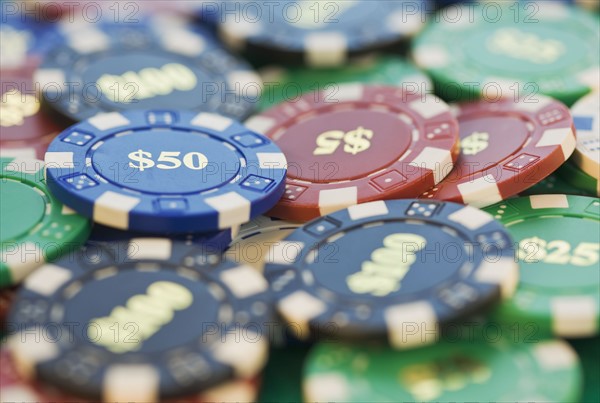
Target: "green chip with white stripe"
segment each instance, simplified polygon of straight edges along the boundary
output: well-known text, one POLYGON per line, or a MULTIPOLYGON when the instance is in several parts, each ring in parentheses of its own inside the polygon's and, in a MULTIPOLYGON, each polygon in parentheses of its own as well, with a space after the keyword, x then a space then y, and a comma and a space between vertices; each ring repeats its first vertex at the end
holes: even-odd
POLYGON ((45 262, 64 254, 85 242, 91 227, 89 220, 79 215, 56 200, 47 189, 44 177, 44 162, 38 160, 15 158, 1 158, 0 185, 0 239, 1 245, 0 288, 19 283, 30 273, 45 262))
POLYGON ((600 277, 599 273, 600 241, 600 202, 599 198, 555 194, 551 195, 538 195, 507 200, 484 209, 506 226, 517 245, 520 268, 520 278, 516 293, 512 298, 501 303, 491 314, 490 321, 499 323, 506 328, 521 333, 528 332, 538 337, 551 334, 563 337, 586 337, 598 335, 600 327, 600 277))

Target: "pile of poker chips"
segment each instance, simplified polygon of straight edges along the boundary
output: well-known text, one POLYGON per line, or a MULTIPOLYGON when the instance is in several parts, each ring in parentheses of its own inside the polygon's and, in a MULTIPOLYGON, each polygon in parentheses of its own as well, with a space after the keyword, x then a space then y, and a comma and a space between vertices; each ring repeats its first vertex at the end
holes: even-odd
POLYGON ((560 2, 436 5, 421 1, 323 3, 286 1, 269 16, 264 2, 136 2, 131 10, 83 2, 77 7, 53 7, 47 2, 2 2, 2 132, 0 147, 2 175, 0 296, 5 336, 1 377, 3 401, 422 401, 511 400, 598 401, 593 374, 598 372, 600 215, 598 13, 560 2))

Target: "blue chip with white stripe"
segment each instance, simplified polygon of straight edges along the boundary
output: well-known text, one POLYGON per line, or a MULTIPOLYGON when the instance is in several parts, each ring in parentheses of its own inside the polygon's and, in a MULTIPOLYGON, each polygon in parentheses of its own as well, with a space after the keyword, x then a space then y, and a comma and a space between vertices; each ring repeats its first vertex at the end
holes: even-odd
POLYGON ((513 242, 507 230, 489 214, 476 208, 449 202, 410 200, 381 201, 359 204, 310 221, 273 245, 267 255, 264 271, 276 301, 279 313, 299 338, 308 340, 326 338, 357 340, 386 340, 393 348, 404 349, 418 347, 438 341, 441 326, 456 324, 465 318, 484 311, 494 304, 513 295, 518 281, 518 265, 514 256, 513 242))
POLYGON ((95 23, 75 18, 74 21, 61 21, 57 26, 65 40, 52 48, 35 74, 35 81, 41 84, 44 102, 66 120, 78 122, 103 112, 166 108, 171 109, 184 109, 216 113, 242 121, 253 113, 262 87, 261 79, 246 62, 226 51, 211 32, 185 19, 171 15, 157 15, 126 18, 122 21, 109 21, 107 17, 95 23))
POLYGON ((332 2, 285 0, 277 2, 243 0, 234 2, 225 2, 221 14, 218 28, 220 37, 229 47, 243 53, 246 57, 259 63, 272 62, 278 64, 302 64, 310 67, 323 68, 344 66, 350 58, 385 50, 397 51, 403 41, 417 34, 425 25, 428 0, 396 0, 392 1, 372 0, 337 1, 332 2))
POLYGON ((103 225, 123 230, 171 234, 215 231, 238 226, 267 211, 278 201, 284 190, 287 161, 283 153, 270 139, 251 131, 238 122, 224 116, 203 112, 159 110, 142 110, 122 113, 115 112, 99 114, 65 130, 51 143, 45 157, 47 182, 54 195, 69 207, 103 225))

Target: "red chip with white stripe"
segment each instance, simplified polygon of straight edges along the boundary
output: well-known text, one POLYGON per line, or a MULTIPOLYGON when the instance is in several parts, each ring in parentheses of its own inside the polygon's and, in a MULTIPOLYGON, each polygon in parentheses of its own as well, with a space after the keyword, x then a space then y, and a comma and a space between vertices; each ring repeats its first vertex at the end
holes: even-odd
POLYGON ((424 193, 421 198, 434 199, 468 204, 478 207, 485 207, 515 195, 534 185, 549 175, 564 163, 573 152, 576 144, 573 122, 569 109, 560 102, 544 96, 529 96, 516 101, 509 99, 503 99, 495 102, 485 101, 457 105, 455 110, 459 124, 461 153, 455 167, 443 181, 432 189, 424 193))
POLYGON ((350 84, 330 86, 325 90, 306 94, 298 100, 280 104, 246 121, 247 126, 273 139, 286 155, 288 166, 285 195, 268 215, 298 221, 305 221, 356 204, 377 200, 416 197, 442 180, 445 173, 450 172, 458 155, 458 125, 448 105, 433 95, 407 93, 396 87, 350 84))

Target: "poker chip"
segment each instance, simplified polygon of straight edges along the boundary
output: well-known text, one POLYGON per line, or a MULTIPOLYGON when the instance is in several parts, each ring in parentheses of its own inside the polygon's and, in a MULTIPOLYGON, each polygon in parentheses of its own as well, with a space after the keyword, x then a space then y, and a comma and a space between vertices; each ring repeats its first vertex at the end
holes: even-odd
POLYGON ((263 1, 245 1, 236 3, 235 12, 227 12, 227 6, 221 16, 222 20, 218 27, 221 39, 232 48, 242 52, 249 58, 259 61, 270 61, 289 64, 302 64, 312 67, 331 67, 344 65, 351 56, 356 56, 395 47, 403 40, 418 33, 425 23, 425 9, 423 1, 381 1, 363 0, 336 3, 334 9, 325 3, 288 0, 275 4, 263 1))
POLYGON ((266 361, 267 343, 260 329, 271 317, 267 281, 251 268, 222 259, 220 254, 206 253, 196 246, 161 238, 141 238, 123 242, 88 245, 74 254, 42 267, 26 279, 14 303, 9 320, 17 325, 18 332, 10 336, 7 343, 15 359, 19 373, 27 379, 38 379, 71 394, 102 401, 155 401, 192 395, 234 378, 249 378, 255 376, 266 361), (55 330, 43 338, 39 334, 51 328, 55 330), (38 337, 26 337, 21 335, 37 333, 38 337), (29 314, 35 307, 36 316, 29 314))
POLYGON ((168 110, 103 113, 68 128, 52 142, 46 155, 46 172, 48 185, 55 196, 64 203, 95 222, 117 229, 155 233, 179 233, 212 232, 237 226, 266 211, 276 203, 284 191, 286 160, 279 148, 268 139, 251 131, 231 119, 216 114, 168 110))
POLYGON ((4 288, 0 289, 0 332, 6 328, 6 319, 13 301, 16 293, 16 287, 12 287, 10 288, 4 288))
POLYGON ((43 160, 49 145, 57 135, 53 134, 52 135, 46 136, 31 140, 9 141, 0 141, 0 156, 4 158, 38 159, 43 160))
POLYGON ((299 68, 285 68, 272 66, 263 68, 260 72, 264 86, 259 109, 263 110, 285 101, 295 101, 304 93, 333 88, 342 83, 356 82, 397 86, 407 91, 418 93, 425 93, 431 90, 432 86, 431 80, 408 61, 396 56, 390 55, 386 56, 371 56, 360 58, 342 68, 319 69, 299 68))
POLYGON ((260 272, 263 272, 265 258, 269 252, 269 249, 287 236, 302 224, 264 216, 260 216, 247 223, 242 225, 236 238, 232 241, 230 246, 225 255, 231 260, 252 266, 260 272))
POLYGON ((303 385, 305 401, 383 402, 398 401, 454 402, 475 401, 579 401, 582 379, 580 363, 576 354, 566 342, 558 340, 547 340, 536 343, 513 343, 503 338, 489 343, 468 341, 442 343, 415 351, 401 352, 382 346, 348 345, 337 343, 320 343, 310 352, 305 365, 303 385))
POLYGON ((86 240, 90 230, 90 222, 62 204, 51 194, 44 179, 44 165, 43 161, 2 157, 0 161, 0 178, 2 182, 0 189, 1 237, 0 288, 19 283, 30 273, 45 262, 68 252, 86 240))
POLYGON ((403 92, 400 88, 353 83, 340 85, 333 89, 306 94, 297 101, 283 103, 249 119, 245 125, 274 140, 283 151, 289 162, 285 194, 269 215, 296 221, 306 221, 355 204, 384 199, 416 197, 440 182, 451 169, 458 155, 458 124, 446 104, 435 96, 403 92))
POLYGON ((0 385, 2 389, 2 400, 6 402, 34 402, 43 403, 52 402, 83 401, 79 399, 76 400, 69 396, 62 393, 52 386, 43 384, 38 382, 24 380, 18 373, 12 356, 7 348, 3 347, 0 350, 0 356, 2 363, 0 367, 0 385))
MULTIPOLYGON (((58 402, 87 402, 81 398, 66 394, 48 384, 22 378, 17 371, 11 355, 7 348, 1 348, 0 355, 3 364, 0 370, 0 386, 2 387, 3 401, 14 402, 18 401, 43 403, 58 402)), ((186 403, 221 402, 255 402, 259 387, 257 379, 241 379, 226 382, 196 395, 188 396, 176 401, 186 403)))
POLYGON ((581 362, 583 369, 584 384, 583 393, 580 402, 593 402, 597 401, 600 394, 600 385, 597 381, 600 377, 600 340, 599 336, 594 338, 577 339, 569 340, 569 342, 577 353, 581 362))
POLYGON ((589 95, 581 99, 573 106, 571 110, 577 133, 577 145, 573 157, 574 162, 580 167, 582 171, 596 179, 600 179, 600 91, 589 95))
POLYGON ((3 73, 2 80, 2 91, 0 107, 0 127, 2 131, 0 142, 0 155, 4 157, 38 159, 43 159, 48 146, 52 140, 65 127, 55 122, 47 112, 40 107, 39 95, 36 87, 29 76, 21 76, 3 73))
POLYGON ((585 190, 574 186, 569 182, 563 179, 557 174, 552 174, 538 183, 522 192, 518 195, 523 196, 550 194, 562 194, 586 196, 596 196, 595 192, 589 192, 585 190))
POLYGON ((61 42, 62 38, 55 25, 42 22, 34 15, 30 13, 21 13, 20 2, 3 3, 0 12, 0 17, 2 24, 0 24, 0 68, 3 74, 31 72, 37 67, 53 46, 61 42))
POLYGON ((412 53, 417 66, 423 68, 432 78, 436 87, 436 93, 446 100, 471 100, 479 98, 514 97, 515 91, 526 94, 542 94, 558 99, 569 106, 591 90, 600 87, 600 71, 598 54, 600 31, 597 17, 577 8, 554 2, 538 3, 532 18, 531 5, 509 3, 505 6, 497 2, 492 4, 460 5, 452 7, 455 11, 450 18, 443 11, 432 17, 433 22, 413 41, 412 53))
POLYGON ((308 351, 308 346, 297 346, 284 348, 271 348, 269 355, 269 359, 263 373, 263 387, 260 392, 258 402, 300 402, 304 401, 302 395, 302 370, 308 351))
POLYGON ((423 198, 444 200, 484 207, 509 198, 540 181, 558 168, 569 158, 575 147, 575 132, 572 119, 568 109, 561 103, 544 96, 536 97, 532 96, 515 102, 511 98, 493 102, 482 101, 457 106, 457 115, 460 131, 461 154, 454 168, 443 181, 423 194, 423 198))
POLYGON ((280 315, 297 332, 296 337, 305 339, 329 337, 360 340, 385 339, 395 348, 405 349, 435 342, 438 325, 452 322, 486 309, 500 300, 511 296, 518 281, 518 271, 511 239, 507 231, 490 215, 475 208, 451 203, 410 200, 391 200, 359 204, 309 222, 272 247, 266 261, 265 276, 269 282, 280 315), (407 330, 414 322, 422 325, 407 330))
POLYGON ((507 326, 534 326, 536 335, 551 334, 563 337, 584 337, 597 335, 599 331, 600 312, 598 308, 600 301, 600 280, 597 269, 600 246, 600 200, 596 198, 564 195, 537 195, 528 197, 511 199, 485 209, 505 225, 519 246, 520 280, 514 297, 501 303, 491 315, 491 320, 507 326))
POLYGON ((570 160, 561 166, 557 171, 557 175, 578 189, 586 193, 590 196, 600 196, 600 180, 588 175, 582 171, 570 160))
POLYGON ((225 230, 207 233, 173 234, 146 233, 140 232, 124 231, 98 224, 94 224, 88 242, 100 242, 123 241, 136 238, 168 238, 197 245, 206 248, 209 250, 221 252, 228 248, 232 241, 232 234, 237 232, 237 229, 230 228, 225 230))
POLYGON ((139 24, 123 23, 85 23, 78 21, 61 24, 65 37, 64 43, 52 49, 36 72, 35 79, 42 85, 44 101, 63 116, 73 121, 81 121, 102 112, 121 112, 134 109, 183 109, 217 113, 239 120, 244 119, 252 113, 259 96, 262 84, 258 75, 244 62, 230 54, 206 31, 172 15, 140 18, 139 24))

